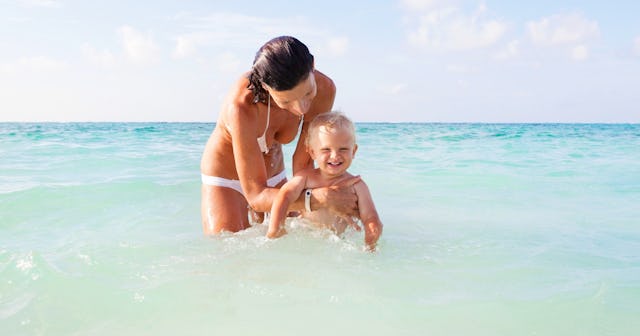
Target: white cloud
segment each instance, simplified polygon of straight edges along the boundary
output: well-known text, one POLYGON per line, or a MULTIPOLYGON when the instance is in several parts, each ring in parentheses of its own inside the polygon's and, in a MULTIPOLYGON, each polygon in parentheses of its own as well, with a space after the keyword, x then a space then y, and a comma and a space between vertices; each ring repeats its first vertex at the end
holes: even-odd
MULTIPOLYGON (((270 19, 262 17, 235 13, 231 12, 215 12, 205 16, 194 18, 193 17, 190 26, 198 28, 216 29, 222 31, 227 30, 230 34, 231 32, 226 29, 231 28, 236 28, 243 27, 250 30, 261 29, 257 27, 267 27, 276 25, 278 21, 274 19, 270 19)), ((183 17, 189 19, 188 14, 183 17)))
POLYGON ((450 64, 445 67, 447 72, 459 74, 468 74, 476 72, 478 70, 473 67, 457 64, 450 64))
POLYGON ((14 71, 13 66, 10 64, 4 63, 0 63, 0 73, 10 73, 14 71))
POLYGON ((20 0, 19 2, 22 6, 29 7, 40 7, 57 8, 62 6, 61 2, 60 1, 52 0, 20 0))
POLYGON ((505 48, 494 55, 495 59, 500 60, 508 60, 518 56, 520 52, 520 41, 518 40, 512 40, 505 48))
POLYGON ((589 51, 587 47, 584 45, 580 45, 573 47, 571 50, 571 58, 574 60, 578 61, 582 61, 587 59, 589 55, 589 51))
POLYGON ((335 56, 341 56, 345 54, 348 49, 349 45, 349 41, 348 37, 335 37, 333 38, 329 38, 328 42, 327 43, 327 47, 330 55, 335 56))
POLYGON ((391 84, 377 87, 378 91, 384 94, 389 95, 397 95, 401 93, 407 89, 408 85, 407 83, 398 83, 394 84, 391 84))
POLYGON ((122 49, 114 53, 110 50, 106 49, 100 50, 96 48, 89 43, 82 45, 81 50, 84 57, 90 62, 101 67, 110 68, 121 65, 125 62, 137 64, 150 64, 160 60, 160 51, 153 39, 150 33, 143 33, 128 25, 124 25, 116 30, 122 49))
POLYGON ((303 34, 310 32, 315 35, 321 34, 310 28, 303 18, 299 17, 281 18, 269 18, 226 12, 217 12, 204 16, 197 16, 183 12, 173 19, 180 22, 192 32, 175 36, 175 46, 172 53, 172 57, 180 59, 197 57, 201 49, 212 47, 222 47, 226 49, 232 46, 258 46, 276 36, 290 33, 303 34))
POLYGON ((243 63, 234 53, 228 52, 224 52, 216 57, 215 62, 217 66, 219 71, 225 73, 235 73, 239 72, 243 63))
POLYGON ((28 71, 37 72, 50 72, 63 70, 68 66, 63 62, 59 61, 43 56, 38 56, 34 57, 25 57, 21 58, 15 62, 10 63, 6 63, 0 64, 0 72, 8 73, 12 73, 28 71))
POLYGON ((475 13, 467 14, 454 7, 439 7, 440 2, 421 1, 409 1, 414 9, 427 8, 416 16, 414 10, 409 12, 408 22, 418 21, 416 26, 411 28, 408 34, 408 40, 412 45, 428 49, 439 50, 467 50, 487 47, 493 45, 503 36, 507 29, 507 24, 502 21, 485 18, 487 10, 485 4, 480 4, 475 13))
POLYGON ((173 57, 179 59, 186 58, 192 56, 196 53, 196 46, 194 42, 187 36, 180 36, 176 38, 176 45, 173 53, 173 57))
POLYGON ((636 56, 640 57, 640 36, 639 36, 635 38, 633 48, 633 54, 636 56))
POLYGON ((159 57, 159 51, 150 34, 144 34, 129 26, 122 26, 118 31, 120 35, 122 44, 126 58, 135 63, 151 63, 157 61, 159 57))
POLYGON ((585 61, 589 56, 589 50, 588 43, 596 38, 600 35, 599 27, 597 22, 586 18, 581 13, 572 13, 570 14, 554 15, 535 21, 531 21, 527 23, 527 33, 534 46, 543 47, 557 47, 566 48, 571 59, 577 61, 585 61))
POLYGON ((213 32, 203 32, 197 32, 181 35, 175 38, 176 44, 172 53, 172 57, 179 59, 194 57, 198 54, 198 49, 205 46, 218 44, 214 42, 222 37, 220 35, 213 32))
POLYGON ((233 50, 244 49, 250 52, 255 52, 258 47, 270 39, 282 35, 292 35, 300 39, 310 48, 312 53, 319 58, 326 57, 339 57, 344 55, 348 52, 350 45, 350 39, 344 35, 332 33, 324 21, 321 27, 314 26, 305 16, 281 17, 268 17, 254 16, 229 12, 216 12, 201 16, 185 12, 181 12, 172 19, 183 25, 187 33, 181 34, 174 37, 175 44, 172 51, 172 57, 178 59, 196 58, 200 59, 207 58, 226 50, 235 49, 233 50))
POLYGON ((541 46, 568 45, 579 43, 598 37, 600 33, 597 21, 589 20, 579 13, 573 13, 565 15, 555 15, 535 21, 528 22, 527 27, 529 36, 534 44, 541 46))
POLYGON ((117 59, 114 54, 107 50, 100 51, 96 49, 87 43, 82 46, 82 52, 85 57, 91 62, 100 66, 105 67, 114 67, 117 63, 117 59))
POLYGON ((456 82, 456 85, 460 88, 468 88, 469 86, 469 85, 468 81, 462 79, 458 79, 456 82))
POLYGON ((436 7, 445 5, 452 1, 442 0, 402 0, 401 3, 406 9, 411 10, 423 10, 430 9, 436 7))

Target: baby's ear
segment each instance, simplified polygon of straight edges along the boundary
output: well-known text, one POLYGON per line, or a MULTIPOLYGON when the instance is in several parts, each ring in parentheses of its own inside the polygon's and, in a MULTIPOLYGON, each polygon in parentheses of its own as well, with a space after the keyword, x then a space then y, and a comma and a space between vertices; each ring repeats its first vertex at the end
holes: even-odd
POLYGON ((357 153, 358 145, 356 144, 354 144, 353 152, 352 156, 354 156, 355 158, 356 151, 357 153))

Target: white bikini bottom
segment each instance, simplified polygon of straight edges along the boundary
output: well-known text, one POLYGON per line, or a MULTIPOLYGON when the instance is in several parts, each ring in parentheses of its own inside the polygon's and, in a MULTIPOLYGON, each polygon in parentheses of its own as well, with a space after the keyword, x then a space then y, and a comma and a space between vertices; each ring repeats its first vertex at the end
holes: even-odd
MULTIPOLYGON (((241 184, 239 180, 234 180, 213 176, 209 176, 201 173, 201 179, 203 184, 211 186, 218 186, 223 187, 230 188, 235 190, 244 196, 242 189, 241 184)), ((274 187, 286 178, 286 171, 284 170, 272 177, 267 180, 267 186, 274 187)))

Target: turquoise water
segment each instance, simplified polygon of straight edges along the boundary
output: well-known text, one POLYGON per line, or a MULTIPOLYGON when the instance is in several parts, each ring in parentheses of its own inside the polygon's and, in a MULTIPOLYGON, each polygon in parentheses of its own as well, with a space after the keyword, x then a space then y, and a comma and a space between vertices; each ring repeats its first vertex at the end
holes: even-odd
POLYGON ((67 123, 36 124, 0 123, 0 335, 141 335, 266 334, 477 335, 631 335, 640 332, 640 150, 640 125, 500 124, 358 124, 359 150, 350 172, 361 174, 370 188, 385 227, 377 253, 364 253, 361 233, 349 232, 342 239, 292 223, 289 236, 271 242, 263 238, 266 228, 260 225, 240 233, 208 238, 201 235, 199 165, 201 151, 213 125, 201 123, 67 123))

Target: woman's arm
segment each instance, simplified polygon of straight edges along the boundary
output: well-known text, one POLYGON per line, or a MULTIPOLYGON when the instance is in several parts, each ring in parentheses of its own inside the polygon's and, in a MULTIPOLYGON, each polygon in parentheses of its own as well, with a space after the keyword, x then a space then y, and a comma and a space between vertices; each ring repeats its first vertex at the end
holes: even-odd
POLYGON ((287 232, 284 229, 284 222, 288 212, 289 205, 297 199, 302 193, 302 191, 306 183, 306 178, 302 176, 294 176, 291 180, 284 184, 278 193, 272 205, 269 226, 267 234, 267 238, 276 238, 281 236, 287 232))
POLYGON ((267 186, 267 172, 263 155, 256 140, 257 128, 257 107, 253 103, 240 101, 229 103, 226 121, 227 127, 231 135, 234 158, 236 168, 241 185, 246 198, 252 208, 258 212, 265 212, 270 210, 273 200, 278 192, 278 188, 271 188, 267 186))
POLYGON ((358 197, 354 188, 354 185, 361 181, 360 176, 354 176, 339 183, 333 186, 316 188, 312 189, 311 198, 310 200, 311 210, 315 210, 321 208, 328 208, 333 212, 339 214, 343 217, 347 217, 354 216, 359 217, 358 201, 358 197))

